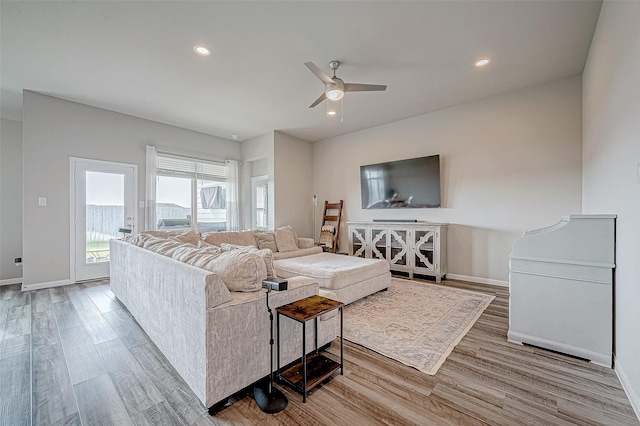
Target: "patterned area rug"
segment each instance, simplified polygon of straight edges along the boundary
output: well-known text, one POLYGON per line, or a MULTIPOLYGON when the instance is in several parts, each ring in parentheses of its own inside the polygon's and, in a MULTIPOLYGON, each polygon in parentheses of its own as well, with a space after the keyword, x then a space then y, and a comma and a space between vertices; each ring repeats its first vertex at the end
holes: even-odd
POLYGON ((348 305, 344 310, 344 338, 408 365, 430 375, 434 375, 457 344, 468 331, 495 297, 490 295, 439 285, 393 278, 388 291, 379 292, 348 305))

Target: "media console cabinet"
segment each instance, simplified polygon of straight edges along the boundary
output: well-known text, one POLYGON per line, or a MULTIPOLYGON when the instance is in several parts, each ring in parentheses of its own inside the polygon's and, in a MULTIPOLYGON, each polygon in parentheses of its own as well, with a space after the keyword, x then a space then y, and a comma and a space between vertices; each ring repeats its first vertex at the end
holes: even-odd
POLYGON ((358 257, 384 259, 389 262, 391 270, 404 272, 408 273, 410 278, 415 274, 435 277, 437 283, 447 274, 447 258, 446 254, 447 228, 448 224, 423 222, 347 222, 349 234, 349 254, 358 257))

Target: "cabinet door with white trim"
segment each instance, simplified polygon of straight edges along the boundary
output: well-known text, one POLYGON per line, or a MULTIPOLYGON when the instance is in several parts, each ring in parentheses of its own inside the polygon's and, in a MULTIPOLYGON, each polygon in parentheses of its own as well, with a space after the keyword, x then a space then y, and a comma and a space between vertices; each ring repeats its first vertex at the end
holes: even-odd
POLYGON ((412 259, 415 273, 421 274, 419 273, 433 272, 437 270, 436 257, 435 259, 436 235, 436 228, 423 228, 421 229, 414 229, 412 245, 413 247, 412 259))
POLYGON ((371 254, 371 258, 379 259, 388 260, 389 252, 389 234, 388 229, 385 228, 372 226, 370 229, 371 234, 370 243, 371 254))
POLYGON ((371 256, 367 256, 367 228, 364 226, 350 226, 349 229, 350 251, 350 255, 363 258, 371 256))
POLYGON ((390 268, 393 270, 406 271, 410 270, 409 259, 410 261, 409 250, 410 230, 407 228, 401 228, 396 227, 388 229, 389 247, 388 260, 390 264, 390 268))

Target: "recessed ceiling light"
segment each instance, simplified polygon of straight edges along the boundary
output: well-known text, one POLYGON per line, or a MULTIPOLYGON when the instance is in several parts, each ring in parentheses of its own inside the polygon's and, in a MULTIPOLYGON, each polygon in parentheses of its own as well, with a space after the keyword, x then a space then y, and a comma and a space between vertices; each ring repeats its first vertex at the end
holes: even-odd
POLYGON ((476 67, 481 67, 486 65, 490 63, 491 61, 492 60, 488 58, 485 58, 478 60, 475 64, 476 67))
POLYGON ((202 56, 208 56, 211 54, 211 50, 207 47, 203 45, 197 45, 193 47, 194 52, 199 55, 202 56))

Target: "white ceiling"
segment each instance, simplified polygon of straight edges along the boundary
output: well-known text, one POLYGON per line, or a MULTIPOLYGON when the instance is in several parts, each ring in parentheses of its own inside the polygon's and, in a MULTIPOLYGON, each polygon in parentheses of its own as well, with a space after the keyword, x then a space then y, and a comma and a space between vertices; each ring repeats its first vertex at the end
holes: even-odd
POLYGON ((317 2, 109 1, 59 2, 1 1, 1 111, 3 118, 22 119, 22 88, 227 138, 236 133, 242 141, 276 129, 310 142, 414 116, 547 81, 581 74, 602 3, 598 1, 539 1, 317 2), (330 74, 328 63, 335 58, 343 62, 337 74, 347 82, 389 85, 386 92, 347 93, 344 99, 344 122, 327 118, 325 103, 311 110, 307 107, 322 93, 324 86, 302 63, 311 61, 330 74), (214 50, 210 57, 196 57, 191 48, 201 42, 214 50), (483 69, 474 68, 474 61, 487 55, 494 61, 483 69))

